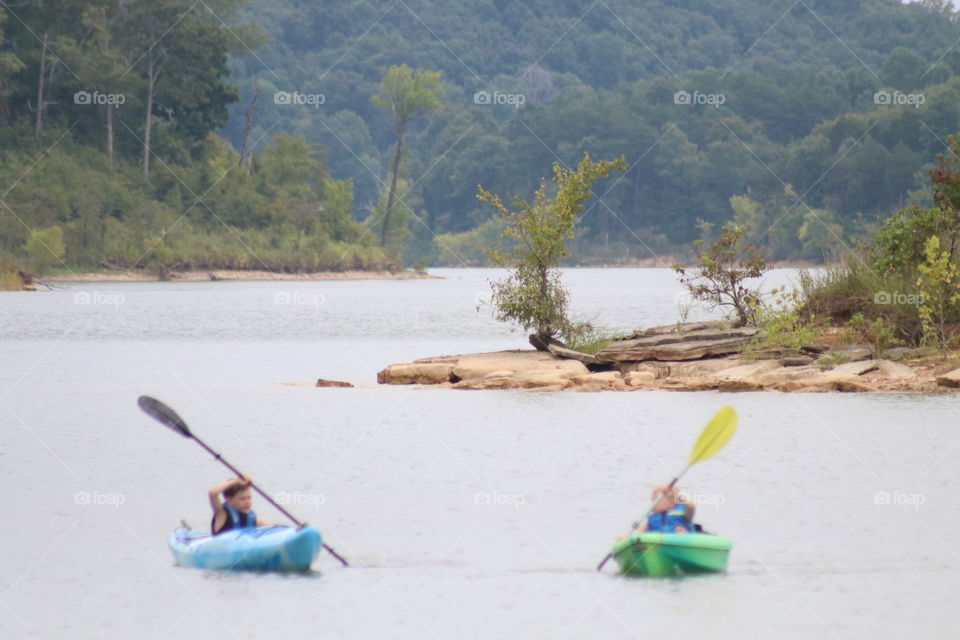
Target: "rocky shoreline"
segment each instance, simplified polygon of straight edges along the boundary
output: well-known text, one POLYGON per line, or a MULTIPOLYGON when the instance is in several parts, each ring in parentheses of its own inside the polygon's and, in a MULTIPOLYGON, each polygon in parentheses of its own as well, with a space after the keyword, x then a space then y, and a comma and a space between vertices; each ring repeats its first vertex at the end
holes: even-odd
MULTIPOLYGON (((441 277, 411 270, 395 271, 364 271, 356 270, 329 272, 288 273, 259 270, 218 270, 194 270, 173 272, 167 280, 187 282, 230 280, 235 281, 359 280, 389 280, 438 279, 441 277)), ((142 282, 161 281, 155 273, 141 270, 117 270, 113 271, 52 275, 43 282, 57 283, 62 282, 142 282)))
POLYGON ((549 351, 521 350, 434 357, 388 366, 377 374, 378 384, 421 384, 456 389, 518 389, 528 391, 572 391, 576 392, 649 390, 742 392, 747 391, 818 392, 822 391, 936 393, 960 388, 960 369, 941 358, 916 349, 890 348, 879 358, 868 345, 804 345, 797 354, 742 354, 743 347, 758 336, 757 329, 724 327, 721 323, 701 323, 694 325, 660 327, 639 331, 610 343, 592 356, 553 345, 549 351))

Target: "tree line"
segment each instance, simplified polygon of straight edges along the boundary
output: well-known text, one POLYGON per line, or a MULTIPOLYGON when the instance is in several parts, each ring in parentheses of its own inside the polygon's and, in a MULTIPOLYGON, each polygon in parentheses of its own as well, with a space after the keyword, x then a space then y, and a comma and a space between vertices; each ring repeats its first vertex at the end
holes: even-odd
POLYGON ((496 219, 475 197, 477 183, 502 194, 532 193, 555 161, 572 168, 585 151, 602 158, 626 156, 629 170, 595 185, 602 197, 587 208, 573 244, 574 260, 606 263, 679 251, 695 239, 716 237, 725 222, 736 221, 774 259, 824 260, 838 243, 870 236, 881 219, 903 204, 928 204, 931 192, 923 176, 960 120, 957 110, 960 24, 949 2, 898 3, 894 0, 816 1, 787 7, 758 1, 652 2, 479 2, 323 2, 295 5, 279 0, 255 0, 242 11, 272 36, 255 56, 236 56, 232 68, 242 95, 224 134, 237 143, 242 127, 241 113, 254 83, 266 91, 299 89, 323 93, 324 105, 297 114, 270 106, 261 121, 292 129, 321 144, 333 175, 354 180, 356 218, 378 212, 397 147, 391 117, 369 99, 378 93, 385 68, 402 64, 443 73, 443 107, 413 122, 405 134, 402 173, 413 189, 403 200, 412 207, 408 259, 454 263, 485 261, 481 246, 499 232, 496 219))
POLYGON ((926 173, 960 122, 960 25, 949 1, 930 0, 904 5, 894 0, 811 0, 788 9, 758 0, 650 3, 565 1, 410 2, 239 0, 36 0, 6 3, 0 10, 0 180, 6 185, 0 208, 0 261, 40 261, 59 231, 64 249, 49 266, 236 266, 281 269, 380 267, 403 263, 484 264, 504 222, 477 198, 477 184, 505 196, 534 193, 553 164, 572 169, 585 152, 599 158, 625 157, 626 170, 596 181, 594 198, 578 219, 568 261, 613 263, 678 252, 695 240, 711 241, 726 223, 735 224, 772 259, 828 260, 837 247, 873 236, 882 219, 902 206, 933 204, 926 173))
POLYGON ((121 268, 251 268, 275 270, 382 268, 390 263, 369 229, 352 218, 352 184, 332 177, 315 145, 302 135, 278 129, 259 133, 246 149, 236 149, 215 132, 228 123, 228 107, 239 95, 229 77, 228 56, 253 50, 265 40, 257 26, 238 22, 239 0, 211 0, 202 4, 183 0, 34 0, 6 4, 0 10, 0 180, 4 185, 0 217, 0 263, 37 269, 106 267, 121 268))

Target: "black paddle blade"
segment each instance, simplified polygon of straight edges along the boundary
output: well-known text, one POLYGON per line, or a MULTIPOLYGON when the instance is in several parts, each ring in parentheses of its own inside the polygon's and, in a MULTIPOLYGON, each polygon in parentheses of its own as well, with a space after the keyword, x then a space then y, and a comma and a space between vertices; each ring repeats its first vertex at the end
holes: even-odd
POLYGON ((192 438, 192 433, 186 424, 174 410, 162 402, 152 397, 143 395, 139 397, 137 401, 140 408, 146 413, 158 421, 188 438, 192 438))

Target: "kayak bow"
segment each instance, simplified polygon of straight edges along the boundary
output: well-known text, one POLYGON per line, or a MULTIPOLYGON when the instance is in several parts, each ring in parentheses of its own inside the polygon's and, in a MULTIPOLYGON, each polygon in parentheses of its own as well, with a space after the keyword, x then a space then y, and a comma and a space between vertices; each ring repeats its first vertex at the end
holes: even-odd
POLYGON ((618 564, 622 574, 640 576, 667 576, 679 574, 717 572, 723 572, 726 568, 729 553, 732 543, 728 538, 704 533, 668 533, 647 532, 632 535, 615 543, 612 553, 618 564))

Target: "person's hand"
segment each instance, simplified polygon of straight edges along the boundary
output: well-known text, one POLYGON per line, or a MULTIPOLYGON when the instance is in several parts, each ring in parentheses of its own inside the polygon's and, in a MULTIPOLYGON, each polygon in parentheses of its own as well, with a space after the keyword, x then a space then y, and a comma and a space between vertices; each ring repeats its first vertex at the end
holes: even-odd
POLYGON ((252 485, 253 481, 249 476, 237 476, 227 481, 223 486, 224 488, 231 487, 239 485, 244 487, 248 487, 252 485))
POLYGON ((657 500, 660 495, 672 500, 676 498, 677 489, 668 485, 661 485, 654 488, 651 496, 651 500, 657 500))

